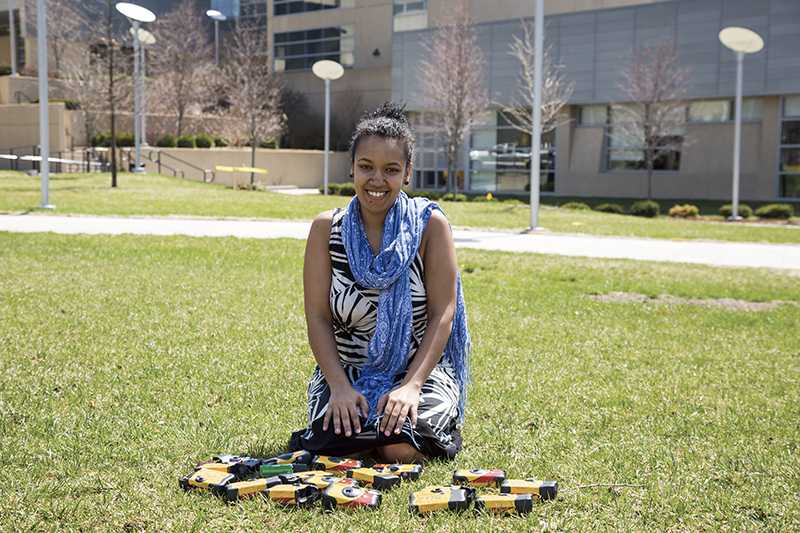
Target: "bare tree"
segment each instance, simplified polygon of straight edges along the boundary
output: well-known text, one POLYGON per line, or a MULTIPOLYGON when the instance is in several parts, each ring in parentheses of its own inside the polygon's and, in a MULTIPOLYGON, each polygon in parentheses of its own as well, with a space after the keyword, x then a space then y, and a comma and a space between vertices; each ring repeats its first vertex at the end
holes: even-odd
MULTIPOLYGON (((534 103, 534 62, 535 54, 534 33, 531 22, 522 21, 523 36, 514 35, 509 54, 517 60, 520 66, 518 90, 510 105, 501 105, 501 112, 511 126, 520 131, 530 134, 533 130, 532 111, 534 103)), ((554 63, 550 47, 545 47, 543 54, 541 109, 542 133, 550 132, 559 125, 558 119, 560 111, 566 105, 574 90, 574 83, 565 79, 562 65, 554 63)))
MULTIPOLYGON (((263 30, 241 22, 229 40, 224 69, 227 82, 227 98, 230 104, 227 114, 230 119, 227 123, 236 126, 237 133, 248 140, 251 148, 251 166, 255 167, 255 156, 257 148, 262 141, 277 140, 285 127, 286 117, 281 109, 281 97, 282 89, 280 81, 271 68, 266 46, 266 35, 263 30)), ((250 185, 254 185, 254 173, 250 174, 250 185)))
POLYGON ((213 64, 213 52, 206 26, 207 22, 194 1, 190 0, 182 0, 177 7, 157 20, 152 28, 158 44, 153 50, 153 62, 148 64, 156 79, 148 86, 149 100, 162 111, 176 116, 176 133, 179 137, 183 133, 184 117, 193 108, 202 108, 214 101, 216 97, 210 89, 210 83, 215 77, 216 69, 213 64))
MULTIPOLYGON (((99 26, 95 22, 102 18, 104 3, 100 0, 86 0, 79 2, 72 0, 46 0, 47 15, 47 35, 50 76, 58 78, 63 77, 66 59, 84 52, 86 42, 97 36, 99 26)), ((36 0, 24 0, 26 17, 30 19, 29 24, 35 36, 35 28, 37 4, 36 0)))
POLYGON ((478 45, 466 1, 461 0, 452 8, 453 16, 436 29, 430 42, 423 44, 426 58, 421 65, 423 96, 444 136, 446 148, 448 181, 447 188, 451 192, 456 188, 455 171, 461 146, 467 133, 476 122, 481 112, 485 111, 489 104, 484 82, 484 56, 478 45))
POLYGON ((628 103, 613 105, 611 110, 613 119, 608 133, 612 141, 631 151, 642 152, 644 167, 647 173, 647 198, 652 199, 652 175, 658 158, 679 151, 685 142, 686 104, 684 97, 688 89, 689 71, 681 67, 673 43, 663 43, 658 45, 641 48, 635 51, 632 61, 623 71, 620 89, 628 103))

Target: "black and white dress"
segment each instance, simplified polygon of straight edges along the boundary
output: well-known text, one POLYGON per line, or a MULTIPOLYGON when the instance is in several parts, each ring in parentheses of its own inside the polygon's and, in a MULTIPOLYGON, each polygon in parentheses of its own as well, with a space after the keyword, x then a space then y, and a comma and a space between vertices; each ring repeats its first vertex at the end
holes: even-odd
MULTIPOLYGON (((460 390, 451 367, 441 360, 422 387, 416 427, 412 430, 409 420, 405 423, 400 434, 387 437, 377 431, 375 424, 362 428, 361 433, 347 437, 342 434, 336 435, 330 423, 327 431, 322 431, 322 422, 328 407, 330 389, 319 367, 315 369, 308 387, 308 428, 293 434, 292 447, 334 455, 348 455, 392 443, 407 442, 428 457, 453 458, 461 447, 461 437, 457 422, 460 390)), ((341 365, 351 384, 358 379, 362 367, 367 361, 368 345, 376 327, 379 290, 364 288, 357 284, 351 271, 342 238, 341 232, 344 210, 337 210, 333 217, 330 234, 329 248, 332 270, 330 302, 335 338, 341 365)), ((413 313, 410 358, 414 356, 426 331, 427 321, 427 306, 423 262, 419 252, 409 270, 413 313)), ((394 378, 398 385, 405 376, 405 371, 394 378)))

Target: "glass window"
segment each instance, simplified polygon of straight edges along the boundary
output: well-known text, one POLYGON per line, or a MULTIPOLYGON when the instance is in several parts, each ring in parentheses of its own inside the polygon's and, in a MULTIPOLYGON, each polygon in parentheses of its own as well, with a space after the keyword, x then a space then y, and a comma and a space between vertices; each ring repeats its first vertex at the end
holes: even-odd
POLYGON ((338 8, 342 3, 350 5, 344 5, 341 7, 352 7, 352 2, 348 0, 344 2, 340 2, 340 0, 307 0, 303 1, 297 0, 274 0, 274 9, 273 11, 275 16, 299 13, 316 11, 324 9, 331 9, 338 8))
POLYGON ((782 148, 781 150, 780 171, 783 172, 800 174, 800 148, 782 148))
POLYGON ((794 175, 781 175, 781 187, 780 196, 786 198, 800 198, 800 174, 794 175))
POLYGON ((744 98, 742 104, 742 116, 743 120, 760 120, 762 117, 762 100, 758 98, 744 98))
POLYGON ((783 122, 781 141, 781 144, 788 145, 800 145, 800 121, 787 120, 783 122))
POLYGON ((732 116, 731 109, 731 100, 704 100, 689 103, 689 120, 692 122, 706 123, 711 122, 724 122, 730 120, 732 116))
POLYGON ((800 95, 796 96, 789 96, 785 97, 784 102, 784 117, 800 117, 800 95))
POLYGON ((587 105, 579 107, 579 124, 586 126, 602 126, 606 124, 608 115, 608 109, 606 105, 587 105))
POLYGON ((280 70, 276 59, 288 59, 281 65, 284 70, 303 70, 308 69, 317 61, 323 59, 329 59, 339 62, 345 66, 352 66, 354 62, 353 50, 354 46, 354 39, 352 26, 344 26, 291 32, 277 33, 274 36, 275 43, 274 56, 276 58, 275 69, 280 70))

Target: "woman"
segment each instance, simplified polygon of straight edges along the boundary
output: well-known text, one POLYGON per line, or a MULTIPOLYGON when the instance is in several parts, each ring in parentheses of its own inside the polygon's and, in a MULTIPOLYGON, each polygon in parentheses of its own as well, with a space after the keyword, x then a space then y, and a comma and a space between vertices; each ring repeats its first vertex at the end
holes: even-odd
POLYGON ((430 457, 453 458, 461 446, 460 423, 463 419, 469 337, 452 235, 446 218, 437 205, 423 198, 410 199, 401 190, 411 176, 414 139, 402 107, 387 102, 359 122, 351 141, 352 174, 356 193, 347 208, 323 213, 314 220, 307 243, 304 268, 304 295, 309 341, 318 365, 308 386, 308 427, 293 434, 292 447, 333 455, 376 454, 384 462, 419 462, 430 457))

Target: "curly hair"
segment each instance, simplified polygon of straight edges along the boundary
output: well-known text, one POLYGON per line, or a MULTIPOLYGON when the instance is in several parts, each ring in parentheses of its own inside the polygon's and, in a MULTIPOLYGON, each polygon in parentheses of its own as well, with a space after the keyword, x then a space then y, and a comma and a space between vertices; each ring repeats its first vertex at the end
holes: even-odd
POLYGON ((406 115, 406 106, 388 101, 382 104, 375 110, 364 114, 359 121, 351 138, 350 148, 351 158, 351 165, 355 160, 355 154, 359 142, 363 137, 373 136, 385 138, 399 139, 403 142, 406 160, 406 166, 410 165, 413 158, 415 140, 406 115))

